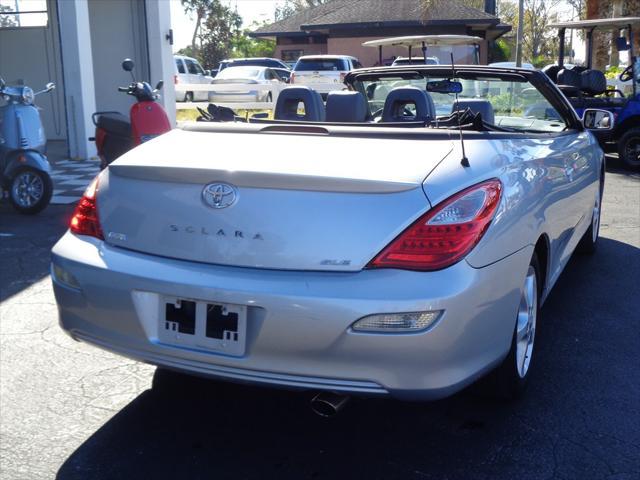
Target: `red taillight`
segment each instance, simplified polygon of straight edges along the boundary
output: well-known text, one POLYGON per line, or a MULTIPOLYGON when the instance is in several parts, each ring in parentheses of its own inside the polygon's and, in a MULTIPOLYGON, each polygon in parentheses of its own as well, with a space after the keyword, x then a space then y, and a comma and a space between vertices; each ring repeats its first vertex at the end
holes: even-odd
POLYGON ((95 137, 95 142, 97 150, 99 154, 102 152, 103 147, 107 134, 106 130, 97 127, 95 137))
POLYGON ((294 83, 295 79, 295 74, 292 72, 290 76, 289 83, 292 84, 294 83))
POLYGON ((340 75, 340 82, 344 83, 345 77, 346 77, 346 73, 345 72, 341 72, 340 75))
POLYGON ((174 75, 174 84, 178 84, 178 75, 174 75))
POLYGON ((502 185, 499 180, 493 179, 468 188, 451 197, 438 205, 417 220, 393 241, 368 264, 369 268, 395 268, 428 271, 442 269, 452 265, 468 254, 482 238, 493 218, 501 197, 502 185))
POLYGON ((104 236, 99 222, 96 199, 96 195, 98 187, 98 178, 97 176, 87 188, 77 205, 70 222, 70 231, 76 234, 91 236, 104 240, 104 236))

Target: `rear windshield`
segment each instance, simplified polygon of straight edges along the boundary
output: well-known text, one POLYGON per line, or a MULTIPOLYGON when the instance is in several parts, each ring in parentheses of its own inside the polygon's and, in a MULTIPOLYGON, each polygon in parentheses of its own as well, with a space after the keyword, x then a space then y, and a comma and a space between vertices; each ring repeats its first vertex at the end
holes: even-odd
POLYGON ((233 78, 253 78, 258 77, 261 70, 251 67, 238 67, 235 66, 226 68, 216 75, 216 79, 233 78))
POLYGON ((347 63, 344 59, 299 59, 294 68, 295 71, 346 71, 350 70, 347 63))

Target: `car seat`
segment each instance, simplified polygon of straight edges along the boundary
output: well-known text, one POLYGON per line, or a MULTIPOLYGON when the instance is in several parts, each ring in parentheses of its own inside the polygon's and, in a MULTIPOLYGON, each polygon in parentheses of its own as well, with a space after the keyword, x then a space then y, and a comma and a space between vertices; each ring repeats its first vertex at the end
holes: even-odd
POLYGON ((274 119, 279 120, 287 120, 306 121, 321 122, 325 121, 325 110, 323 101, 319 93, 306 86, 296 86, 294 87, 286 87, 282 89, 277 99, 274 115, 274 119), (304 114, 298 113, 298 108, 301 102, 304 106, 304 114))
POLYGON ((382 116, 382 122, 428 121, 436 116, 436 111, 434 102, 430 95, 425 91, 419 88, 412 86, 406 87, 396 87, 390 91, 385 101, 382 116), (415 106, 415 115, 406 115, 405 108, 411 105, 415 106))
POLYGON ((580 73, 572 69, 563 68, 558 72, 557 79, 558 88, 564 93, 568 96, 575 96, 579 95, 582 83, 580 73))
POLYGON ((452 105, 452 113, 457 110, 462 111, 469 109, 474 113, 480 113, 484 122, 491 124, 495 124, 495 116, 493 107, 488 100, 478 99, 460 99, 452 105))
POLYGON ((367 115, 367 102, 363 93, 352 91, 333 91, 328 94, 326 104, 326 122, 365 122, 367 115))
POLYGON ((588 69, 580 72, 580 75, 581 90, 589 95, 599 95, 605 92, 607 87, 606 77, 603 72, 596 70, 588 69))
POLYGON ((541 71, 547 75, 554 83, 558 83, 558 74, 561 69, 559 65, 552 64, 544 67, 543 67, 541 71))

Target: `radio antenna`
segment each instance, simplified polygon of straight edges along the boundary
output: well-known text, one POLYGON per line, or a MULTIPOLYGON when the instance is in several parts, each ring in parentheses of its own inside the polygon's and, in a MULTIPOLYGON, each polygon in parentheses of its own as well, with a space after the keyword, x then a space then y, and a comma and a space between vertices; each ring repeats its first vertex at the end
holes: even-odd
MULTIPOLYGON (((460 111, 458 101, 458 94, 456 90, 455 94, 456 110, 458 127, 462 152, 461 165, 464 167, 470 167, 470 164, 465 152, 465 148, 463 134, 460 121, 460 111)), ((451 51, 450 57, 451 55, 452 80, 455 79, 455 70, 453 54, 451 51)))

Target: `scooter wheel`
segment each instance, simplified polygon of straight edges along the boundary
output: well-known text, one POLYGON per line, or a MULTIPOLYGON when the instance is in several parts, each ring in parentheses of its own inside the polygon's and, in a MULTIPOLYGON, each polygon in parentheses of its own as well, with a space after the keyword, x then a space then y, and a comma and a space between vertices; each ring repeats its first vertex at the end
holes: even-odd
POLYGON ((10 183, 9 197, 12 205, 17 211, 23 214, 35 214, 43 210, 49 204, 53 190, 53 185, 51 179, 48 174, 30 167, 23 167, 17 170, 10 183))

